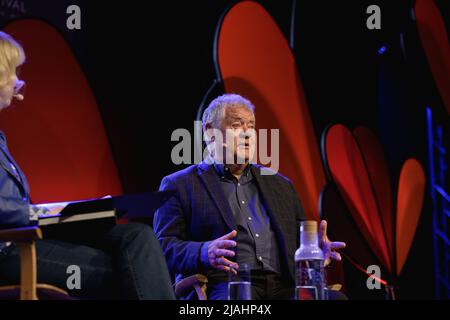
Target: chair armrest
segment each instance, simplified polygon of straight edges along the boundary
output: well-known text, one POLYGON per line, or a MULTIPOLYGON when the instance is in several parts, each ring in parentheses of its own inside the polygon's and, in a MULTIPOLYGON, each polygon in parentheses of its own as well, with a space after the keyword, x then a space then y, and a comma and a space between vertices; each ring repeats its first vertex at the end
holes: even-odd
POLYGON ((196 274, 191 276, 190 276, 179 281, 175 284, 175 292, 176 296, 181 297, 184 292, 192 288, 194 288, 198 296, 199 300, 206 300, 206 285, 208 281, 207 277, 201 274, 196 274))
POLYGON ((20 268, 21 275, 20 296, 21 300, 37 300, 37 268, 36 251, 35 240, 42 239, 42 232, 38 226, 34 226, 30 227, 19 228, 0 230, 0 241, 5 242, 12 241, 16 242, 20 253, 20 268))
POLYGON ((331 284, 333 285, 329 285, 326 287, 330 290, 335 291, 340 291, 342 289, 342 285, 340 284, 331 284))
POLYGON ((21 242, 32 241, 42 239, 42 232, 38 226, 33 226, 31 227, 15 228, 0 230, 0 242, 6 242, 10 241, 21 242))

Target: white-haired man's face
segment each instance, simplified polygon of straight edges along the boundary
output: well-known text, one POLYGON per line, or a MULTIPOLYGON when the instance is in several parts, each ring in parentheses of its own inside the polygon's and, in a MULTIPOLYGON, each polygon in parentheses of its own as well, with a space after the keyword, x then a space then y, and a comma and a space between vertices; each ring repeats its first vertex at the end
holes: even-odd
POLYGON ((254 155, 256 143, 255 124, 255 114, 245 106, 241 105, 237 105, 235 106, 230 106, 225 109, 225 114, 219 126, 218 130, 214 136, 214 157, 216 161, 221 161, 226 164, 244 164, 249 162, 254 155), (218 136, 219 132, 221 133, 221 137, 218 136))

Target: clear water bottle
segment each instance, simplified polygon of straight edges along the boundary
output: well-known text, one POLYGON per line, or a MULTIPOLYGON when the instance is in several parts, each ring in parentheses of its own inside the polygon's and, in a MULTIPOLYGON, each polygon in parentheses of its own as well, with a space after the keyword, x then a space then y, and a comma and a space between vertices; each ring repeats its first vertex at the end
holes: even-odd
POLYGON ((317 222, 312 220, 310 221, 302 221, 300 228, 300 245, 295 254, 296 277, 295 300, 326 300, 326 284, 324 266, 324 256, 323 252, 319 246, 317 226, 317 222))

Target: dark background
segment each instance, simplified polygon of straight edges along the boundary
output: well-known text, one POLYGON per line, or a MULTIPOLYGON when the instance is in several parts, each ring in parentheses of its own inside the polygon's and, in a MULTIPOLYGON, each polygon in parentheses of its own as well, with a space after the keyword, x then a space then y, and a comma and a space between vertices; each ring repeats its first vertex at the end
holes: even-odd
MULTIPOLYGON (((217 23, 222 13, 234 1, 216 0, 174 1, 24 1, 25 12, 7 7, 0 17, 3 25, 12 19, 23 17, 39 17, 55 26, 69 42, 87 77, 97 100, 125 192, 130 193, 158 189, 162 177, 182 168, 171 163, 171 149, 176 143, 170 140, 172 131, 179 127, 192 130, 198 107, 206 91, 216 76, 213 61, 213 42, 217 23), (70 31, 65 26, 67 15, 64 10, 70 4, 79 4, 82 15, 82 29, 70 31)), ((415 64, 406 64, 402 58, 399 42, 399 33, 409 30, 411 1, 397 0, 375 1, 297 1, 294 51, 317 135, 331 122, 341 122, 350 126, 362 124, 374 130, 383 144, 393 180, 397 180, 401 164, 409 157, 416 157, 427 169, 425 105, 429 103, 417 88, 424 80, 432 93, 426 68, 414 68, 415 64), (366 26, 366 8, 373 4, 380 5, 382 14, 382 30, 368 30, 366 26), (387 52, 381 56, 376 53, 381 46, 387 46, 387 52)), ((415 240, 401 279, 400 296, 406 298, 434 298, 434 276, 431 234, 431 213, 428 189, 427 197, 415 240)), ((292 1, 257 1, 266 7, 288 39, 290 36, 292 1)), ((437 97, 433 97, 432 106, 438 121, 448 123, 448 117, 437 97)), ((448 1, 439 0, 435 3, 441 7, 448 27, 450 8, 448 1)), ((357 281, 366 284, 363 274, 357 281)), ((413 33, 411 42, 418 42, 413 33)), ((420 51, 413 55, 420 60, 420 51)))

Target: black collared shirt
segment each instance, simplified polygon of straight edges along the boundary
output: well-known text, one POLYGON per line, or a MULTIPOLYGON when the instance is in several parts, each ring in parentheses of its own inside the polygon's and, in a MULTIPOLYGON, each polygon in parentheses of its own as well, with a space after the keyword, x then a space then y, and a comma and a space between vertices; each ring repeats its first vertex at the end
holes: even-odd
POLYGON ((250 169, 250 165, 248 166, 239 180, 230 173, 228 168, 221 164, 213 164, 219 176, 221 182, 220 184, 227 200, 232 210, 237 227, 237 233, 236 262, 239 264, 246 263, 250 265, 252 270, 267 270, 276 272, 280 272, 280 264, 277 241, 274 233, 271 227, 271 221, 261 197, 255 180, 250 169))

